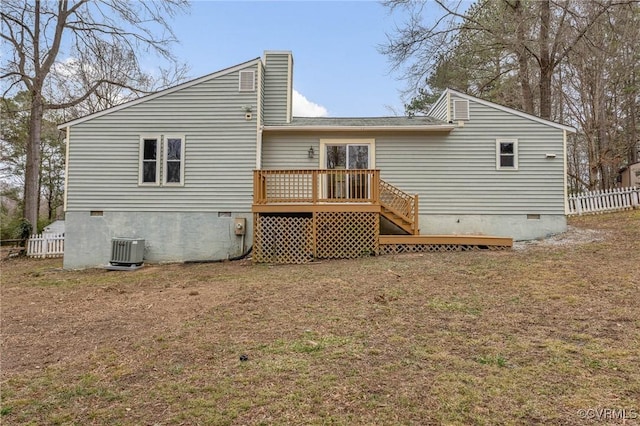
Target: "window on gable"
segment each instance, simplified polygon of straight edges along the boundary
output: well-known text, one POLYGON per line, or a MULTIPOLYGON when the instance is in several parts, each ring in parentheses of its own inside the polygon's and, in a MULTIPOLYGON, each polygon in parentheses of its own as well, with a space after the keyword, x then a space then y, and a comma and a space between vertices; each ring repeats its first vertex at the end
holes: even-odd
POLYGON ((496 142, 496 168, 499 170, 518 170, 518 143, 517 139, 498 139, 496 142))
POLYGON ((139 183, 145 185, 159 185, 160 168, 159 166, 160 152, 159 137, 142 137, 140 144, 140 162, 139 183))
POLYGON ((255 72, 252 70, 245 70, 239 72, 239 91, 244 92, 251 92, 255 91, 255 72))
POLYGON ((164 143, 164 175, 163 183, 166 185, 184 185, 184 136, 166 136, 164 143))

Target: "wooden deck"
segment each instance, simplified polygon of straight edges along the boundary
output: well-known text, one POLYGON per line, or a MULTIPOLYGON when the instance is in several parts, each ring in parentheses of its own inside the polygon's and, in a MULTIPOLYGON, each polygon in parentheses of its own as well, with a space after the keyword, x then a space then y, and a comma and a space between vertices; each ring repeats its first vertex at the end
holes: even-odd
POLYGON ((273 263, 302 263, 319 258, 350 258, 374 254, 393 254, 409 252, 469 250, 484 249, 504 249, 512 246, 512 240, 508 238, 462 235, 419 235, 418 196, 409 194, 380 179, 380 171, 372 169, 346 170, 311 169, 307 170, 254 170, 254 197, 252 209, 254 216, 254 261, 273 263), (380 235, 380 222, 383 216, 408 235, 380 235))
POLYGON ((331 169, 311 169, 307 170, 254 170, 254 192, 252 213, 304 213, 327 212, 372 212, 381 214, 409 234, 419 234, 418 219, 418 196, 409 194, 380 179, 380 171, 376 169, 339 170, 331 169))
POLYGON ((325 203, 321 204, 303 203, 284 203, 280 204, 254 204, 252 207, 252 213, 303 213, 326 212, 371 212, 380 213, 381 209, 381 205, 361 203, 325 203))
POLYGON ((449 251, 504 250, 512 248, 513 242, 511 238, 477 235, 417 235, 395 236, 385 236, 379 235, 379 254, 386 255, 409 253, 415 253, 449 251))
POLYGON ((355 203, 380 204, 380 175, 379 170, 368 169, 356 170, 302 169, 304 170, 254 170, 254 205, 267 205, 290 204, 294 205, 305 204, 319 205, 324 204, 350 204, 355 203))

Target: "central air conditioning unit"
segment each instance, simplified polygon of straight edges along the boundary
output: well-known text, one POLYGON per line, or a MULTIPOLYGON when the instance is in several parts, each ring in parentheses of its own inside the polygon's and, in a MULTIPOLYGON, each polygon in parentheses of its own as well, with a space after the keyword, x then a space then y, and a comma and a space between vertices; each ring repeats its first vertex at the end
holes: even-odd
POLYGON ((112 239, 110 264, 113 266, 117 266, 136 267, 142 265, 144 256, 145 244, 145 240, 138 238, 125 238, 119 237, 112 239))

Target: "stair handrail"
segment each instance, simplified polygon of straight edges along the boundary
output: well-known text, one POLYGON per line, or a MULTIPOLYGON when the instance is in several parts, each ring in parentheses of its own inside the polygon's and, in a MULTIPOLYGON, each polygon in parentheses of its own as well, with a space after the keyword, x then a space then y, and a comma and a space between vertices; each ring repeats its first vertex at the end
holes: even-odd
POLYGON ((392 211, 403 219, 412 224, 415 230, 417 228, 418 202, 418 195, 412 195, 381 179, 379 180, 380 202, 382 206, 392 211))

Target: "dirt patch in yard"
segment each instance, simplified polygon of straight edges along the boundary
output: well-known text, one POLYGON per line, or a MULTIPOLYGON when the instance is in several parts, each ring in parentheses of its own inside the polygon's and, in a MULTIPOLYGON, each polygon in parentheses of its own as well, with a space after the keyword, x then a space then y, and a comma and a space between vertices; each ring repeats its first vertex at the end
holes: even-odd
POLYGON ((179 265, 152 265, 134 272, 61 271, 61 260, 10 259, 2 261, 1 306, 2 334, 1 349, 2 424, 437 424, 545 424, 581 425, 587 423, 640 424, 640 210, 615 214, 572 218, 570 233, 502 252, 428 253, 321 262, 305 265, 254 265, 249 262, 179 265))
MULTIPOLYGON (((3 310, 10 310, 10 314, 3 317, 4 344, 7 348, 2 359, 3 372, 28 370, 84 357, 107 344, 121 350, 151 336, 161 335, 186 319, 193 318, 224 300, 229 290, 228 285, 203 276, 201 282, 198 270, 207 269, 181 265, 147 266, 136 273, 99 270, 72 272, 61 271, 61 260, 29 260, 21 259, 3 263, 3 310), (10 277, 21 277, 20 283, 9 284, 10 277)), ((230 276, 244 267, 242 263, 223 266, 230 276)), ((225 281, 229 275, 223 273, 225 281)))
POLYGON ((514 242, 513 249, 516 250, 525 250, 531 247, 552 247, 556 246, 567 247, 571 247, 588 243, 592 243, 604 241, 606 237, 606 231, 595 229, 587 229, 569 225, 567 231, 563 233, 554 235, 541 239, 526 241, 520 241, 514 242))

